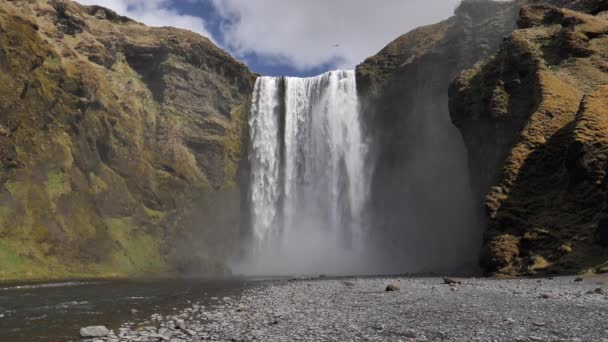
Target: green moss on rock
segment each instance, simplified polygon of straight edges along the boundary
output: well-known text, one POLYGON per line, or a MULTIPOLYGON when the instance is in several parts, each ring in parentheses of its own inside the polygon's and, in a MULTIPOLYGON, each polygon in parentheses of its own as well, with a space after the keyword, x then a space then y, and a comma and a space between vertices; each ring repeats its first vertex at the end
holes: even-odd
POLYGON ((112 271, 119 275, 121 274, 131 275, 135 274, 160 273, 168 271, 168 266, 165 260, 161 254, 161 248, 162 244, 159 238, 151 235, 135 225, 132 218, 129 217, 125 218, 105 219, 108 229, 108 233, 113 242, 119 247, 112 252, 110 265, 112 271))

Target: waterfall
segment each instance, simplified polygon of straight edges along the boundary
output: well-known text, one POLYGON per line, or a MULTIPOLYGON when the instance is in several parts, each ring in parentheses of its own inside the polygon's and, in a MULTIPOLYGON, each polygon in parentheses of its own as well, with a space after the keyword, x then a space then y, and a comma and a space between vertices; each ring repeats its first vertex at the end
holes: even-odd
POLYGON ((260 77, 256 82, 253 96, 250 122, 251 140, 251 183, 250 194, 252 237, 251 255, 241 269, 241 273, 274 274, 309 274, 322 272, 335 273, 357 272, 363 262, 361 252, 365 230, 364 216, 369 184, 369 168, 365 166, 367 147, 363 140, 354 71, 334 71, 316 77, 308 78, 281 77, 260 77))

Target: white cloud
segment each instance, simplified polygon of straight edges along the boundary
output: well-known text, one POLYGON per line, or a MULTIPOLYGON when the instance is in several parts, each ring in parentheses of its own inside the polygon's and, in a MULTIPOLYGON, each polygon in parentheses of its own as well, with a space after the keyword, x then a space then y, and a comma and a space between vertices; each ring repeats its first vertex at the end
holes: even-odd
POLYGON ((171 7, 171 1, 165 0, 76 0, 83 5, 99 5, 113 10, 120 14, 141 22, 149 26, 171 26, 189 30, 200 34, 214 41, 212 36, 205 27, 205 22, 202 18, 191 15, 181 14, 171 7))
POLYGON ((231 19, 221 28, 225 37, 224 45, 240 57, 253 52, 270 63, 278 61, 290 64, 301 71, 329 63, 341 68, 352 68, 369 56, 374 54, 391 41, 402 34, 421 25, 430 24, 449 17, 460 0, 254 0, 212 0, 222 16, 231 19))
POLYGON ((224 21, 221 29, 224 36, 222 46, 241 59, 250 54, 256 54, 259 61, 269 65, 276 63, 286 64, 299 71, 304 71, 328 64, 332 67, 349 69, 375 53, 395 38, 419 26, 437 22, 450 16, 460 0, 76 0, 82 4, 103 6, 151 26, 172 26, 187 29, 208 37, 215 42, 199 13, 181 14, 175 9, 179 1, 197 2, 211 1, 224 21))

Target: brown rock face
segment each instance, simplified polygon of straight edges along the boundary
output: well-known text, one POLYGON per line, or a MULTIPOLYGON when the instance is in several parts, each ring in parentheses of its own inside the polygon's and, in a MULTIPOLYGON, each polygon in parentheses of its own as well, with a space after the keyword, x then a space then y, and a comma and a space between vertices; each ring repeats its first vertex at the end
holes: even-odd
POLYGON ((240 227, 241 198, 247 146, 247 118, 254 77, 245 66, 213 45, 210 41, 191 32, 169 28, 150 28, 98 6, 87 7, 63 0, 39 0, 35 1, 4 1, 0 3, 0 210, 0 279, 55 278, 90 276, 119 276, 180 271, 211 275, 225 272, 224 261, 237 247, 240 227))
POLYGON ((372 226, 380 231, 377 235, 383 250, 402 256, 390 260, 399 260, 401 269, 405 267, 414 270, 453 270, 460 266, 470 270, 475 268, 482 233, 470 191, 465 149, 459 134, 450 121, 448 109, 448 89, 450 81, 462 70, 471 66, 496 52, 502 39, 515 29, 519 5, 509 2, 497 2, 477 0, 467 0, 460 5, 452 18, 438 24, 420 28, 398 38, 378 53, 357 67, 357 81, 367 125, 367 133, 372 139, 374 162, 372 194, 372 226), (410 259, 412 265, 403 265, 410 259))
POLYGON ((453 122, 460 130, 467 146, 474 190, 480 197, 484 196, 488 221, 484 244, 482 264, 488 273, 501 275, 576 272, 597 266, 608 258, 608 251, 599 245, 605 233, 602 222, 606 209, 606 176, 608 144, 608 69, 606 63, 608 52, 608 19, 601 11, 606 10, 606 1, 584 1, 564 2, 552 1, 558 5, 566 5, 581 12, 542 3, 523 6, 518 23, 520 27, 501 46, 500 51, 487 62, 463 73, 453 82, 450 91, 450 110, 453 122))

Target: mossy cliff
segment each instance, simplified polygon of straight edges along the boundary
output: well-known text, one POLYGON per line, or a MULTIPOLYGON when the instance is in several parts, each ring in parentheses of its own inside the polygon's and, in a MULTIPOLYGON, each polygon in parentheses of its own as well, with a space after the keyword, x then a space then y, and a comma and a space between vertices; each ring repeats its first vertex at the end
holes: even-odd
POLYGON ((481 253, 481 266, 487 274, 510 276, 549 273, 571 273, 608 270, 608 207, 606 203, 607 141, 605 126, 608 75, 606 29, 608 2, 598 0, 518 0, 514 1, 464 0, 451 18, 437 24, 419 28, 400 37, 357 67, 357 78, 366 126, 372 145, 372 223, 381 233, 375 234, 384 250, 401 250, 401 260, 414 260, 409 268, 417 266, 425 270, 455 270, 460 265, 471 271, 481 253))
POLYGON ((584 1, 531 2, 520 10, 517 29, 503 42, 498 53, 484 63, 462 73, 452 84, 450 94, 451 119, 460 130, 467 146, 474 190, 480 200, 485 197, 487 228, 483 242, 482 265, 488 274, 507 275, 608 271, 608 234, 606 196, 608 161, 608 13, 608 2, 588 0, 584 1))
POLYGON ((169 28, 150 28, 101 7, 87 7, 63 0, 1 1, 0 6, 0 280, 20 279, 147 275, 177 273, 215 275, 227 272, 224 261, 237 246, 240 227, 240 204, 247 136, 247 116, 254 77, 245 66, 215 46, 207 39, 188 31, 169 28))
POLYGON ((471 66, 496 52, 503 38, 515 29, 519 4, 481 0, 466 0, 457 8, 453 17, 437 24, 419 28, 400 37, 357 67, 357 80, 368 135, 371 139, 374 170, 372 181, 372 225, 383 233, 375 234, 382 249, 401 256, 398 260, 412 260, 408 268, 425 271, 442 271, 471 270, 475 268, 482 232, 469 187, 465 148, 458 131, 451 123, 448 110, 448 90, 450 81, 462 70, 471 66))

